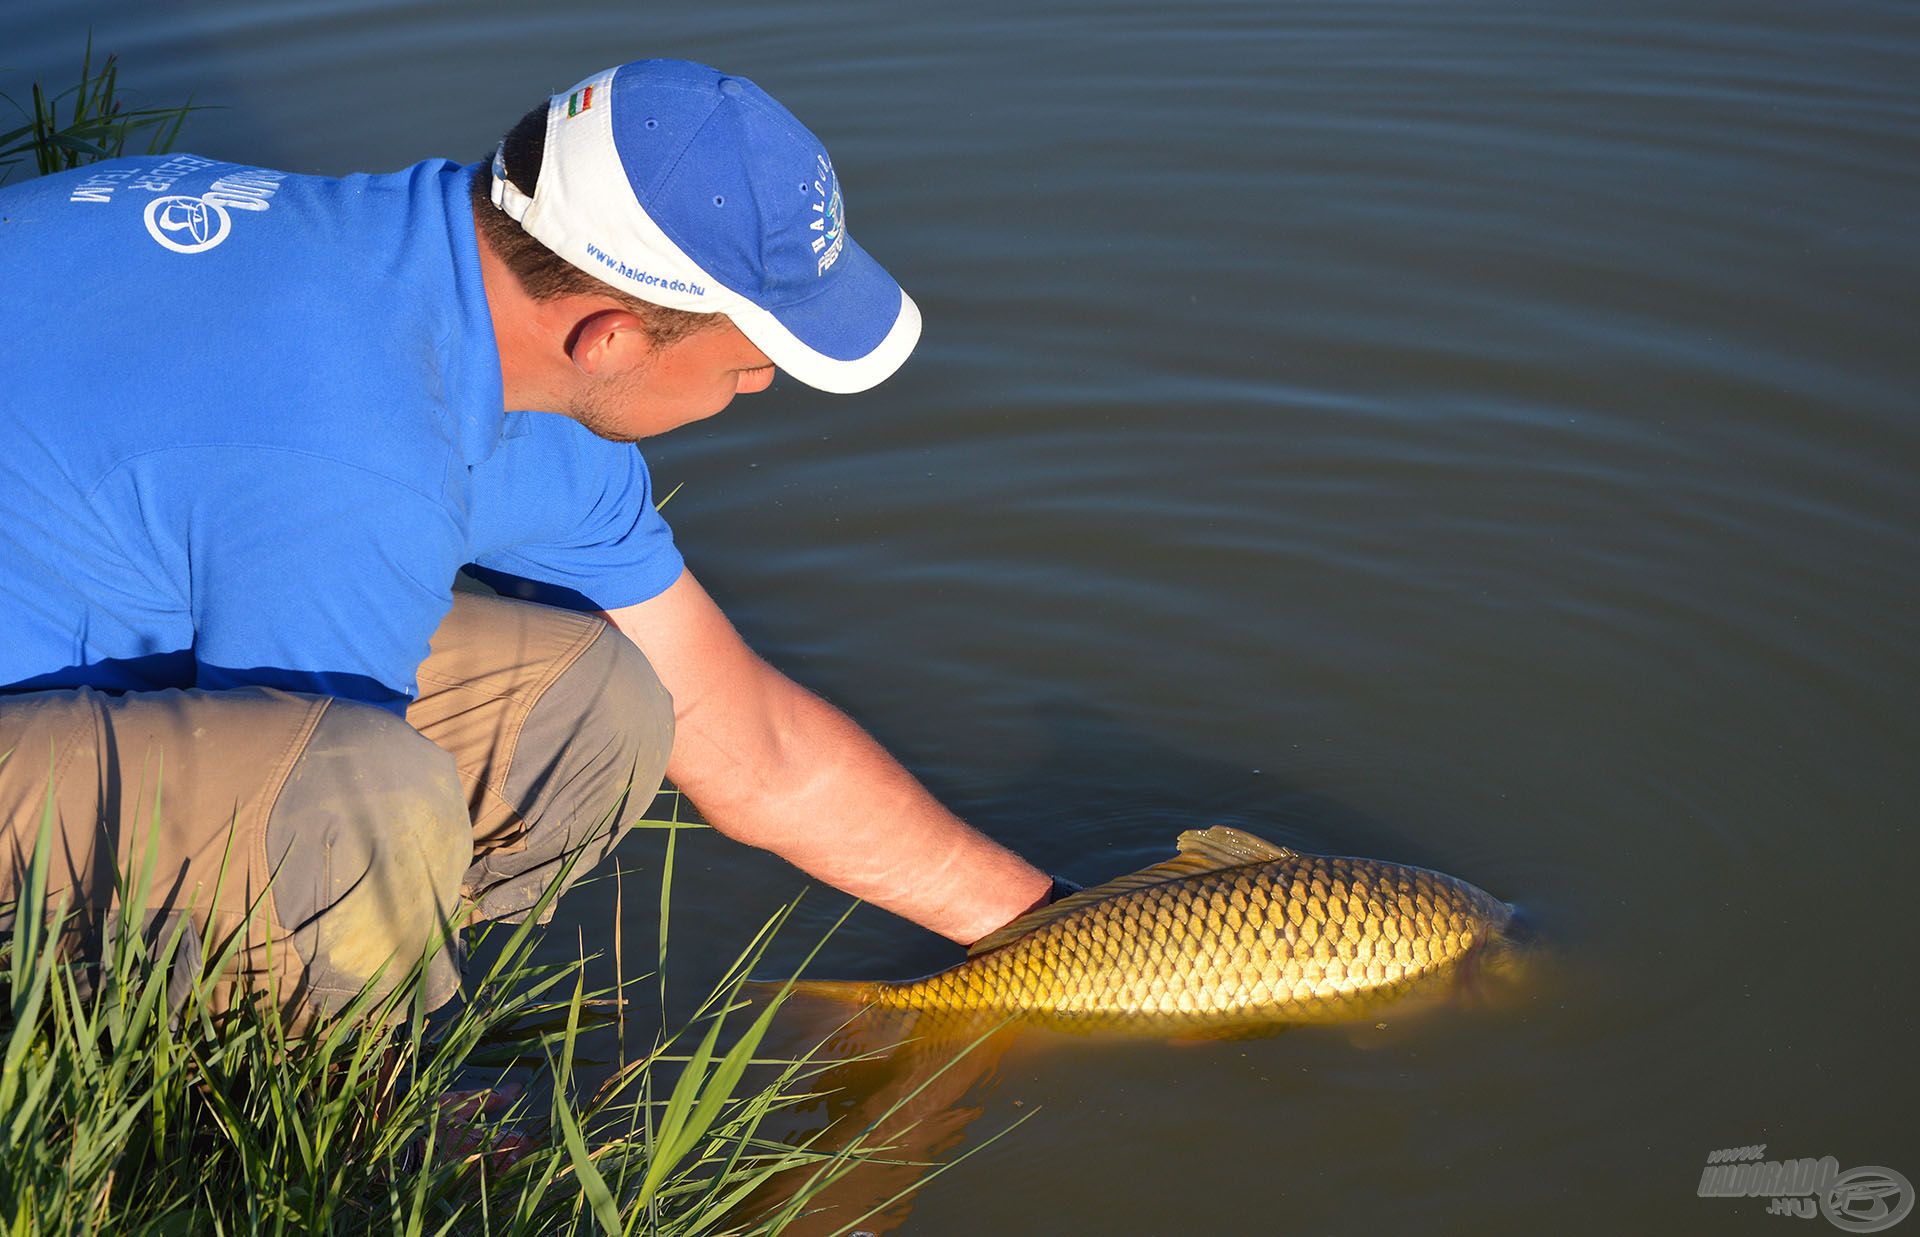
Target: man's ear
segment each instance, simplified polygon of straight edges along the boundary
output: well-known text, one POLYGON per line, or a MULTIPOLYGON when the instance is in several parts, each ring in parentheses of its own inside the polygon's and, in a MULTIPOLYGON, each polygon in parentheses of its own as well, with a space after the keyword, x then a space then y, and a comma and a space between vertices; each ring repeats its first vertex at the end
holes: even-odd
POLYGON ((653 351, 653 343, 638 315, 623 309, 603 309, 587 315, 576 324, 568 346, 568 352, 575 366, 583 373, 593 377, 605 377, 629 372, 645 362, 653 351))

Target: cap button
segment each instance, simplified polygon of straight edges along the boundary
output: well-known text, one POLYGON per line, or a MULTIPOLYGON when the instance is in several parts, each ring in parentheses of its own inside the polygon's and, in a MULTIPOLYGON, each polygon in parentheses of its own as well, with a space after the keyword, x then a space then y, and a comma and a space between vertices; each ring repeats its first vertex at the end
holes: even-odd
POLYGON ((730 78, 723 78, 719 84, 719 88, 722 93, 729 96, 739 96, 742 92, 742 88, 738 81, 730 78))

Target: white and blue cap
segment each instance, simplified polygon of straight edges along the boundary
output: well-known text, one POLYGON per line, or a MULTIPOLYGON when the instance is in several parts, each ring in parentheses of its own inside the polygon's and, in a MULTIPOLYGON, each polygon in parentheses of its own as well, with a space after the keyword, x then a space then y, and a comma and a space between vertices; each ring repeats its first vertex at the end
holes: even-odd
POLYGON ((595 75, 550 100, 542 168, 531 197, 507 180, 500 154, 493 163, 492 200, 536 239, 575 266, 623 292, 673 309, 724 314, 782 370, 809 386, 839 394, 866 390, 887 378, 907 359, 920 334, 920 312, 891 276, 848 235, 843 195, 826 148, 789 111, 751 81, 683 60, 636 61, 595 75))

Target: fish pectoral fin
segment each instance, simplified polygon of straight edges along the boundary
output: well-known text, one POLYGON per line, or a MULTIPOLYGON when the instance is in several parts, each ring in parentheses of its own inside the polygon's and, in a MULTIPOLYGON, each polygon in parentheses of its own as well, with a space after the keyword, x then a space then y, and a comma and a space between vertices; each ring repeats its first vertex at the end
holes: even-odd
POLYGON ((1029 912, 974 943, 968 950, 971 958, 1004 946, 1047 924, 1077 912, 1090 905, 1141 888, 1232 867, 1297 857, 1297 853, 1228 826, 1215 826, 1203 831, 1186 831, 1179 836, 1179 854, 1167 860, 1069 896, 1029 912))
POLYGON ((1206 870, 1296 858, 1299 853, 1230 826, 1216 825, 1204 830, 1187 830, 1178 835, 1177 845, 1182 857, 1195 856, 1211 860, 1206 870))

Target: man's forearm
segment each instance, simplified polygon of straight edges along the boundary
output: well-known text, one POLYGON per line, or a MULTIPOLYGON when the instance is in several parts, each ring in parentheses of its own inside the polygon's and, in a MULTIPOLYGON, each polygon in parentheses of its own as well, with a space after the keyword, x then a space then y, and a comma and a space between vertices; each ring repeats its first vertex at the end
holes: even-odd
POLYGON ((691 574, 683 572, 673 586, 649 601, 609 612, 608 619, 642 648, 675 699, 676 733, 667 775, 722 833, 773 852, 826 882, 963 943, 971 943, 1037 904, 1050 890, 1049 877, 945 810, 913 777, 845 715, 790 680, 753 653, 691 574))
POLYGON ((778 738, 775 761, 764 764, 721 749, 723 739, 695 727, 684 727, 669 774, 715 827, 734 839, 770 850, 819 879, 962 943, 969 943, 1007 923, 1046 896, 1051 878, 1012 852, 978 832, 940 805, 905 769, 842 712, 783 677, 772 691, 778 738))

